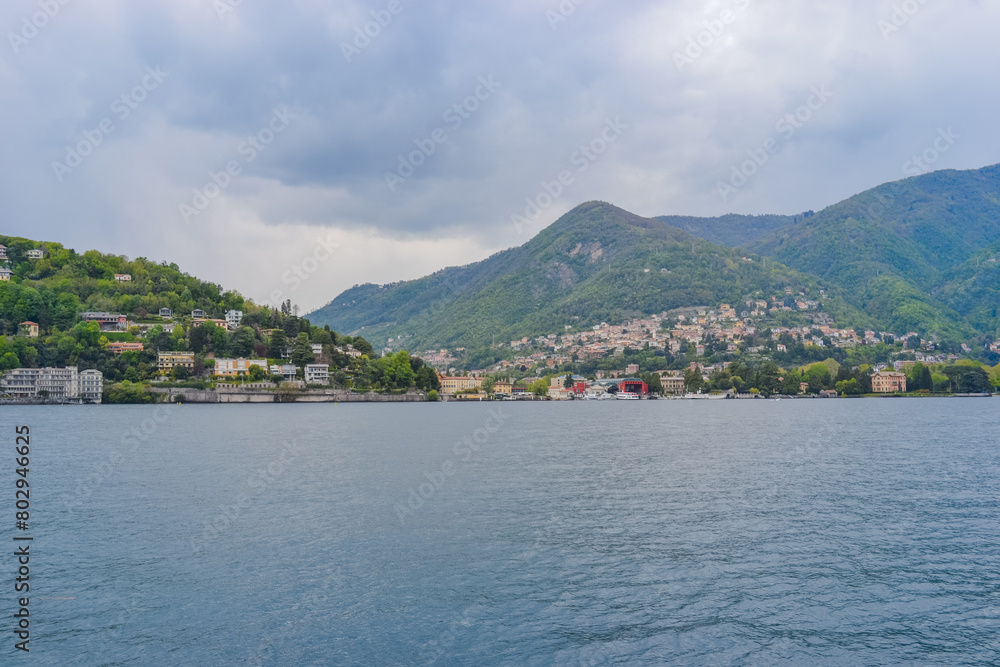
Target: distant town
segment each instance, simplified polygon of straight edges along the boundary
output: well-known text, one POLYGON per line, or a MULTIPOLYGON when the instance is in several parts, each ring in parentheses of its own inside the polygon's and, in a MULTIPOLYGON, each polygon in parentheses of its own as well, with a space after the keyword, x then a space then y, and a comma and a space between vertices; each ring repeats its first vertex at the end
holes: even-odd
MULTIPOLYGON (((911 331, 903 335, 836 327, 817 301, 783 295, 740 303, 740 313, 733 305, 680 309, 619 324, 602 323, 588 328, 500 343, 509 356, 484 369, 458 372, 455 364, 465 350, 427 350, 419 359, 387 345, 379 358, 364 339, 340 336, 294 316, 290 302, 272 314, 284 327, 263 328, 259 315, 248 327, 242 310, 231 309, 212 319, 202 308, 177 316, 167 307, 141 317, 102 311, 81 312, 78 326, 97 334, 96 343, 102 353, 126 360, 123 380, 115 384, 111 402, 198 401, 225 391, 228 400, 296 400, 297 395, 310 400, 346 400, 346 391, 376 396, 388 389, 431 400, 540 400, 639 400, 658 397, 754 397, 775 395, 834 397, 843 395, 925 393, 991 393, 997 378, 987 367, 935 349, 937 344, 911 331), (270 352, 273 356, 219 356, 208 347, 270 352), (810 320, 793 327, 760 321, 787 313, 810 320), (141 369, 143 358, 155 353, 155 368, 141 369), (407 367, 401 374, 388 369, 401 363, 407 367), (199 349, 164 349, 189 344, 199 349), (372 365, 385 367, 385 371, 372 373, 372 365), (397 376, 394 382, 383 381, 389 375, 397 376), (245 345, 236 340, 245 333, 245 345)), ((102 371, 92 368, 39 366, 7 368, 0 379, 0 400, 8 402, 100 403, 110 396, 102 371)), ((15 338, 36 339, 41 335, 38 322, 23 321, 15 338)), ((115 274, 116 282, 131 281, 129 274, 115 274)))

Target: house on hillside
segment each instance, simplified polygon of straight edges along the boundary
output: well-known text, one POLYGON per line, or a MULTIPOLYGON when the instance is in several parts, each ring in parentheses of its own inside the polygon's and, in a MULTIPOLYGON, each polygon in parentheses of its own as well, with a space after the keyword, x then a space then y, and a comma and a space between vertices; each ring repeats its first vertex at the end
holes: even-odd
POLYGON ((26 255, 28 259, 41 259, 44 255, 44 250, 35 248, 37 249, 32 249, 27 251, 26 255))
POLYGON ((104 312, 83 312, 80 316, 83 321, 88 322, 96 322, 102 332, 117 331, 125 331, 127 328, 127 316, 123 314, 116 314, 104 312))
POLYGON ((172 318, 172 309, 164 307, 159 309, 159 316, 162 318, 172 318))
POLYGON ((906 392, 906 377, 905 373, 892 371, 880 371, 871 375, 872 387, 873 393, 889 393, 906 392))
POLYGON ((132 281, 132 276, 129 274, 114 274, 114 280, 117 282, 128 282, 132 281))
POLYGON ((175 368, 180 367, 184 368, 190 371, 194 369, 194 352, 181 351, 158 352, 158 373, 165 375, 175 368))
POLYGON ((107 349, 116 355, 120 355, 122 352, 129 351, 136 351, 140 352, 144 350, 144 346, 142 342, 130 342, 114 341, 109 343, 107 349))
POLYGON ((305 382, 308 384, 314 384, 329 385, 329 364, 307 364, 304 369, 305 382))
POLYGON ((12 276, 12 272, 9 268, 5 267, 0 267, 0 281, 10 281, 12 276))
POLYGON ((239 327, 243 316, 243 312, 238 310, 230 310, 226 312, 226 322, 227 328, 231 331, 239 327))
POLYGON ((39 333, 39 326, 37 323, 30 321, 26 321, 19 324, 23 335, 34 338, 38 337, 39 333))

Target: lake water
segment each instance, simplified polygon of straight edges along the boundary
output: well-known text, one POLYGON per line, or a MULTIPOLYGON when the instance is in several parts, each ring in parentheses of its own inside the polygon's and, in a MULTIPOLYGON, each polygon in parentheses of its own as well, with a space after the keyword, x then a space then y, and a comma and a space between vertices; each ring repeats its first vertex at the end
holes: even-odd
MULTIPOLYGON (((920 400, 837 400, 199 406, 3 407, 2 516, 9 545, 13 528, 13 425, 28 424, 32 430, 31 662, 56 665, 396 665, 792 664, 797 665, 1000 664, 1000 401, 993 399, 920 400)), ((0 558, 5 664, 13 664, 14 563, 0 558)))

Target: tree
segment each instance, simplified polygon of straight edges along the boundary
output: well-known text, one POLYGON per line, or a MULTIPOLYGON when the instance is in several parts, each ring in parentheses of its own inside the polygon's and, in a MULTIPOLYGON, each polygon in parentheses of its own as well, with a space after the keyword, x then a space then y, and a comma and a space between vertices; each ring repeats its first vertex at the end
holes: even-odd
POLYGON ((808 392, 816 394, 823 390, 828 389, 832 386, 832 377, 828 368, 822 364, 812 364, 806 371, 804 381, 808 383, 808 392))
POLYGON ((529 387, 529 391, 536 396, 543 397, 547 396, 549 387, 548 382, 544 379, 538 379, 531 383, 529 387))
POLYGON ((412 369, 408 352, 402 351, 368 362, 373 381, 388 389, 404 389, 413 385, 416 375, 412 369))
POLYGON ((20 367, 20 361, 17 355, 13 352, 6 352, 0 359, 0 370, 6 371, 20 367))
POLYGON ((917 362, 910 370, 907 380, 907 390, 912 391, 929 390, 933 389, 933 383, 929 368, 921 362, 917 362))
POLYGON ((298 366, 302 366, 315 362, 315 356, 313 352, 308 334, 304 333, 299 333, 293 346, 292 355, 291 359, 292 363, 298 366))
POLYGON ((862 389, 856 378, 851 377, 849 380, 842 380, 836 383, 835 387, 837 392, 844 395, 859 395, 862 393, 862 389))
POLYGON ((230 348, 233 355, 240 357, 249 357, 253 352, 255 340, 255 333, 253 329, 247 326, 240 326, 233 334, 230 340, 230 348))
POLYGON ((287 338, 283 329, 278 328, 273 331, 270 338, 268 352, 269 357, 276 359, 282 358, 284 351, 288 346, 287 338))
POLYGON ((250 366, 248 373, 248 379, 253 382, 258 382, 263 381, 266 376, 266 371, 262 366, 255 364, 250 366))
POLYGON ((700 391, 705 383, 700 369, 696 368, 690 368, 684 373, 685 386, 689 392, 696 393, 700 391))
POLYGON ((964 373, 959 376, 958 389, 960 393, 987 393, 991 392, 993 388, 988 375, 984 369, 980 367, 974 368, 966 368, 964 373))
POLYGON ((440 390, 441 387, 438 375, 431 367, 424 365, 416 372, 415 379, 415 385, 420 389, 425 391, 440 390))
POLYGON ((355 350, 359 351, 361 354, 370 358, 374 357, 374 351, 370 343, 360 336, 355 336, 352 344, 355 350))
POLYGON ((209 324, 204 324, 200 326, 192 328, 189 335, 189 342, 192 350, 196 353, 202 353, 209 344, 211 337, 211 333, 209 328, 209 324))
POLYGON ((482 381, 481 387, 483 392, 487 394, 493 394, 495 389, 496 379, 491 376, 485 376, 482 381))
MULTIPOLYGON (((219 357, 226 355, 228 351, 229 341, 227 331, 221 327, 215 327, 211 330, 212 346, 216 356, 219 357)), ((206 323, 201 326, 208 326, 206 323)))

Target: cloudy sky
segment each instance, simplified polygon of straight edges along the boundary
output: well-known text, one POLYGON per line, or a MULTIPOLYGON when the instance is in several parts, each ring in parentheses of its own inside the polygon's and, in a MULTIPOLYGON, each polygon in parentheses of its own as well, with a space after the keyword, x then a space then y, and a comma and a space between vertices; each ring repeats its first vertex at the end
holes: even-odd
POLYGON ((974 168, 1000 162, 996 75, 1000 65, 1000 3, 975 0, 659 0, 510 0, 499 2, 444 0, 6 0, 0 10, 0 118, 5 135, 0 156, 0 228, 5 233, 179 264, 183 270, 263 301, 290 298, 308 311, 356 283, 412 279, 449 265, 469 263, 526 240, 578 203, 600 198, 642 215, 796 212, 823 207, 869 187, 927 169, 974 168))

